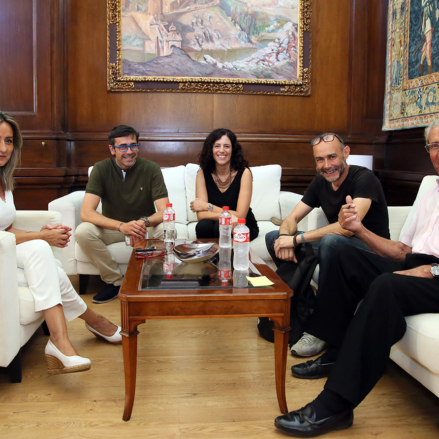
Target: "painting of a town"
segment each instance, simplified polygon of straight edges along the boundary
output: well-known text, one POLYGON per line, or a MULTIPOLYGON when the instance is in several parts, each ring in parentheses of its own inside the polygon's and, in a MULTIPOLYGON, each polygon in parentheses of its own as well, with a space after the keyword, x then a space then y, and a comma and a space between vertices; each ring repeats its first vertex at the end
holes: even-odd
MULTIPOLYGON (((118 61, 119 79, 130 81, 163 81, 172 82, 197 81, 263 84, 294 84, 300 81, 303 67, 302 36, 301 8, 308 0, 118 0, 117 21, 118 61)), ((109 4, 115 0, 108 0, 109 4)))

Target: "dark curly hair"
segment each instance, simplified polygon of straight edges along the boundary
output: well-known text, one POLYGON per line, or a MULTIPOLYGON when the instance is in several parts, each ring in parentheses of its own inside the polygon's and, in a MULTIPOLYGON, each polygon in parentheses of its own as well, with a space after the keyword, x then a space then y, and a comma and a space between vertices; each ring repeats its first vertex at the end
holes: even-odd
POLYGON ((232 169, 237 171, 248 166, 248 161, 244 159, 243 149, 237 140, 236 135, 231 131, 225 128, 221 128, 213 131, 208 135, 204 143, 203 148, 199 156, 199 164, 202 169, 212 173, 216 168, 212 150, 215 142, 225 135, 230 139, 232 146, 232 153, 230 165, 232 169))

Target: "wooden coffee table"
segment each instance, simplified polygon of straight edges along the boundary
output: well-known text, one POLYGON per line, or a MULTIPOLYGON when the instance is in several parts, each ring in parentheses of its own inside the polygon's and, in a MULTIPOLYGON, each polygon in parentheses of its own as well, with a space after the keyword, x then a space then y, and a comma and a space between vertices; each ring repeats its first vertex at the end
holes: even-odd
MULTIPOLYGON (((275 374, 276 390, 280 411, 284 414, 288 412, 285 391, 285 380, 290 314, 290 299, 293 292, 263 261, 256 253, 250 250, 250 259, 258 271, 275 283, 268 287, 244 288, 201 286, 185 289, 179 287, 177 283, 157 289, 150 287, 146 290, 139 290, 139 286, 144 260, 135 258, 133 251, 119 294, 121 310, 125 380, 125 404, 123 416, 124 422, 130 419, 134 403, 136 382, 138 325, 150 319, 202 318, 257 317, 269 317, 274 323, 275 374)), ((154 245, 159 248, 163 242, 156 240, 139 242, 140 248, 154 245)))

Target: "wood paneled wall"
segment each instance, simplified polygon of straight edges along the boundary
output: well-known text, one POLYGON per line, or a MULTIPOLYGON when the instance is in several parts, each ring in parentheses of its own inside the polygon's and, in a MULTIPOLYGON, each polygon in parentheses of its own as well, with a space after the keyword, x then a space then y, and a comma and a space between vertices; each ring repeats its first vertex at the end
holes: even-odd
POLYGON ((313 1, 312 30, 312 88, 310 97, 258 96, 244 95, 157 93, 109 93, 106 89, 106 0, 0 0, 0 39, 6 47, 4 65, 15 66, 4 70, 0 84, 0 109, 10 112, 19 120, 25 139, 22 162, 16 173, 16 203, 18 209, 45 209, 49 201, 69 191, 86 186, 87 167, 108 156, 107 134, 113 126, 123 123, 136 127, 141 133, 141 154, 165 167, 196 162, 203 140, 210 131, 219 127, 226 127, 237 133, 252 167, 277 162, 283 166, 282 189, 302 193, 315 174, 309 140, 317 134, 328 129, 340 133, 351 147, 353 154, 374 154, 374 167, 385 186, 390 204, 409 204, 423 175, 431 173, 433 169, 426 154, 421 152, 422 130, 410 130, 391 134, 381 131, 383 106, 385 66, 387 3, 380 0, 351 0, 313 1))

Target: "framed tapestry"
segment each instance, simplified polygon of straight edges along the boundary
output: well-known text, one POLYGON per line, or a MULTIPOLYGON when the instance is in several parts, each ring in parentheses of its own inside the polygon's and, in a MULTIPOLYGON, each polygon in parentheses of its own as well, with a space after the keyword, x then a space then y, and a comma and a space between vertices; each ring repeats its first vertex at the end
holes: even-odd
POLYGON ((386 75, 386 83, 383 130, 392 130, 425 126, 438 115, 439 111, 439 7, 439 0, 389 0, 386 75))
POLYGON ((107 65, 107 87, 110 91, 240 93, 253 94, 294 95, 310 96, 311 80, 311 29, 311 0, 107 0, 108 42, 107 65))

